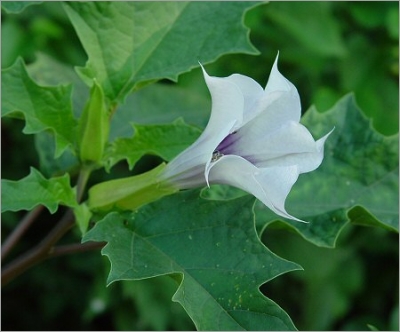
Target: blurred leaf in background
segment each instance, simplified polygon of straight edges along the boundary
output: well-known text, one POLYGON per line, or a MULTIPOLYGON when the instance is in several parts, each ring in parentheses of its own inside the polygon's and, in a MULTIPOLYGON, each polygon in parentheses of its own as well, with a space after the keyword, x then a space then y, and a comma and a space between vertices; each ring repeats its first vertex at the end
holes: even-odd
POLYGON ((262 289, 265 294, 273 299, 281 299, 280 304, 286 310, 296 323, 299 330, 327 330, 336 331, 345 330, 362 331, 369 330, 368 324, 375 326, 380 330, 398 331, 399 327, 398 314, 398 300, 399 296, 398 281, 399 274, 398 247, 398 235, 381 229, 364 227, 348 226, 343 231, 334 250, 325 248, 319 248, 302 239, 297 235, 278 228, 267 228, 263 235, 263 241, 276 253, 284 258, 298 262, 304 267, 304 271, 293 272, 276 279, 270 283, 264 285, 262 289))
POLYGON ((4 2, 7 7, 20 8, 20 13, 13 10, 8 13, 3 8, 2 13, 2 27, 1 31, 2 49, 2 68, 6 68, 12 64, 18 56, 22 56, 27 63, 35 62, 36 52, 42 52, 62 61, 75 65, 84 64, 86 56, 78 38, 67 16, 61 6, 60 2, 23 2, 4 2))

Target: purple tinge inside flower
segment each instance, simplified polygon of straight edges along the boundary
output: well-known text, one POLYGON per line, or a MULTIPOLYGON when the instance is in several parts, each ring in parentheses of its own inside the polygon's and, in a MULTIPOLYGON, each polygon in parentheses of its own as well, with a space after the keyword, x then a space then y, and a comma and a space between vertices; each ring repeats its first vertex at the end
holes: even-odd
POLYGON ((223 139, 216 149, 216 151, 223 155, 230 154, 234 154, 234 144, 240 137, 241 136, 237 135, 237 131, 235 131, 223 139))
POLYGON ((235 131, 231 133, 221 141, 221 142, 214 151, 212 157, 212 162, 216 161, 220 158, 225 155, 238 155, 251 162, 254 163, 255 160, 253 160, 252 156, 248 155, 243 155, 245 154, 239 152, 237 148, 235 143, 239 141, 241 139, 240 130, 239 131, 235 131))

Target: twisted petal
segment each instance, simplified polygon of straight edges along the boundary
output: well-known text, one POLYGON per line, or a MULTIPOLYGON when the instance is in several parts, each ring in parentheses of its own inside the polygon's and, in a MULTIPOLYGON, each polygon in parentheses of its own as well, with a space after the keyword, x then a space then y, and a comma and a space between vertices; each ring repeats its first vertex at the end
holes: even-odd
MULTIPOLYGON (((279 72, 277 64, 279 55, 277 55, 270 74, 265 90, 254 80, 246 76, 238 74, 234 74, 228 77, 218 79, 233 83, 237 87, 244 99, 242 118, 237 118, 238 122, 233 131, 237 130, 248 122, 252 120, 262 113, 268 113, 269 119, 268 123, 272 125, 276 123, 283 123, 287 121, 294 121, 299 122, 301 115, 301 109, 300 98, 297 90, 293 84, 289 81, 279 72)), ((207 84, 210 90, 216 87, 207 84)), ((218 85, 222 85, 218 82, 214 82, 218 85)))
POLYGON ((253 79, 243 75, 238 74, 234 74, 230 76, 223 79, 234 84, 235 84, 240 91, 244 99, 242 118, 240 122, 235 127, 233 130, 236 130, 255 117, 259 110, 258 103, 259 99, 263 96, 264 92, 263 88, 253 79))
POLYGON ((309 130, 301 124, 294 122, 288 122, 270 132, 264 131, 263 122, 263 116, 259 116, 257 121, 248 125, 243 128, 236 134, 238 137, 226 152, 239 155, 254 163, 258 167, 289 166, 296 165, 300 173, 309 172, 316 169, 321 163, 323 159, 324 143, 330 132, 326 136, 315 142, 309 130))
POLYGON ((300 122, 301 110, 300 98, 296 87, 279 72, 278 67, 278 56, 277 56, 274 63, 266 86, 264 95, 260 102, 260 114, 261 112, 270 114, 272 120, 277 121, 277 124, 287 121, 291 121, 300 122))
POLYGON ((294 91, 298 92, 294 85, 281 74, 278 69, 278 65, 279 53, 276 57, 272 68, 270 74, 265 90, 266 93, 270 93, 276 91, 294 91))
POLYGON ((229 155, 222 157, 211 165, 209 173, 209 178, 210 182, 215 183, 226 184, 234 186, 244 190, 252 194, 261 201, 269 208, 277 214, 283 217, 299 221, 303 221, 294 217, 287 213, 284 207, 285 200, 292 187, 297 180, 299 173, 296 166, 263 168, 259 169, 243 158, 238 156, 229 155))
POLYGON ((240 127, 243 119, 243 113, 245 102, 245 98, 239 87, 229 79, 209 76, 203 67, 202 68, 204 77, 212 99, 212 108, 209 121, 202 136, 214 135, 217 133, 229 123, 234 122, 233 131, 240 127))
POLYGON ((253 113, 253 117, 249 118, 247 122, 251 120, 256 119, 258 115, 262 114, 266 117, 264 123, 266 125, 265 130, 270 130, 270 126, 277 126, 288 121, 300 122, 301 110, 300 98, 296 87, 279 72, 278 67, 278 56, 277 56, 274 63, 263 95, 258 101, 256 108, 253 113))

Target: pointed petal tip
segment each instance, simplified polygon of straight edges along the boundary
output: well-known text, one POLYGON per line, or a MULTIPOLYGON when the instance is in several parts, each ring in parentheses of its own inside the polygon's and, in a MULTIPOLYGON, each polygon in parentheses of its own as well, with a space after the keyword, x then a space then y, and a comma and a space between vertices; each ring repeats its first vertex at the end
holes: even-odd
POLYGON ((278 215, 287 219, 293 220, 299 222, 305 223, 307 224, 310 222, 302 220, 295 217, 291 215, 283 208, 283 209, 278 207, 274 205, 272 211, 276 213, 278 215))
POLYGON ((332 130, 325 135, 324 137, 328 137, 335 129, 337 127, 333 126, 332 130))
POLYGON ((278 68, 279 52, 278 52, 270 72, 269 78, 265 87, 265 91, 267 92, 278 91, 292 91, 297 94, 297 90, 295 87, 286 77, 282 75, 278 68))
POLYGON ((199 64, 202 70, 204 78, 206 79, 210 77, 206 71, 204 67, 200 61, 198 61, 199 64))
POLYGON ((203 72, 203 74, 207 74, 205 69, 203 65, 199 62, 199 64, 203 72))
POLYGON ((290 215, 289 214, 290 218, 289 219, 299 222, 306 224, 309 224, 309 222, 301 219, 299 219, 290 215))
POLYGON ((333 127, 333 129, 325 135, 316 141, 318 149, 320 149, 324 146, 325 142, 327 139, 335 129, 335 127, 333 127))
POLYGON ((273 68, 276 67, 274 68, 278 69, 279 53, 279 49, 278 51, 274 61, 273 68))

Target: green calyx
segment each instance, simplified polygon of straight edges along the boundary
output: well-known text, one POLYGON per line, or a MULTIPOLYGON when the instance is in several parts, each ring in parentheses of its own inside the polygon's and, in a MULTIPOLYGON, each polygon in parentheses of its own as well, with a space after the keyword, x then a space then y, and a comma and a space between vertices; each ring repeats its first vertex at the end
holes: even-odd
POLYGON ((164 163, 150 171, 142 174, 130 177, 108 181, 98 184, 89 189, 89 194, 88 205, 91 210, 109 210, 115 208, 125 210, 135 210, 144 205, 150 203, 170 194, 176 193, 179 189, 171 184, 161 179, 161 175, 167 164, 164 163))
POLYGON ((90 94, 90 98, 85 107, 79 122, 79 146, 80 158, 82 162, 90 162, 99 163, 102 159, 105 146, 108 140, 109 130, 109 115, 106 106, 103 90, 96 80, 93 80, 93 85, 90 94))

